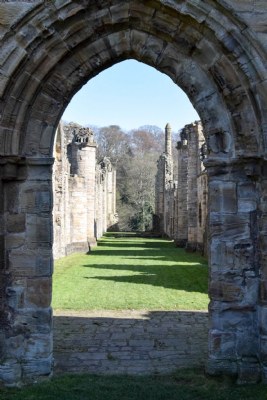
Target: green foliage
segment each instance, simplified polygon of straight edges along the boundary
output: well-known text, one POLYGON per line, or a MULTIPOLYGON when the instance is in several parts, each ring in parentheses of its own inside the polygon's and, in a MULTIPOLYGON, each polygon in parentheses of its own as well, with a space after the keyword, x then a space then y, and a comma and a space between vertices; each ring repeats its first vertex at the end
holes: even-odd
POLYGON ((186 370, 179 370, 176 374, 165 376, 148 376, 144 377, 116 376, 76 375, 66 375, 52 379, 51 381, 20 389, 0 389, 0 400, 108 400, 205 400, 266 400, 267 396, 267 390, 265 385, 257 385, 237 386, 232 380, 222 378, 218 379, 206 377, 202 371, 186 370))
POLYGON ((153 214, 154 211, 152 206, 149 201, 144 201, 140 210, 135 213, 131 218, 130 216, 130 226, 132 231, 147 231, 151 229, 152 218, 153 214))
POLYGON ((76 310, 89 309, 129 309, 168 310, 198 310, 207 309, 208 303, 207 287, 208 283, 208 269, 206 260, 202 257, 195 254, 187 253, 182 249, 176 248, 172 242, 167 240, 142 238, 138 237, 134 234, 123 237, 110 233, 100 240, 97 247, 89 255, 79 254, 74 254, 56 261, 53 285, 53 307, 57 309, 72 309, 76 310))
POLYGON ((119 217, 119 227, 121 231, 132 230, 144 231, 151 228, 153 211, 155 202, 155 179, 157 164, 157 160, 162 152, 164 143, 164 136, 163 132, 160 128, 153 126, 145 126, 129 132, 125 132, 118 126, 112 125, 108 127, 99 128, 96 132, 95 137, 98 145, 97 152, 97 158, 99 162, 105 156, 110 158, 117 171, 117 189, 119 194, 117 202, 117 210, 119 217))

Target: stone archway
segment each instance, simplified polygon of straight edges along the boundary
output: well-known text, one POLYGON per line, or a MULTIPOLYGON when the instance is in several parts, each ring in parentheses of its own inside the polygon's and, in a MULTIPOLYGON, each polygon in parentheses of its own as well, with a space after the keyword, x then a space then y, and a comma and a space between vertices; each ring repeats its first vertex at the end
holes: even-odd
POLYGON ((206 165, 209 175, 210 295, 211 296, 208 372, 237 375, 241 382, 258 380, 266 375, 267 331, 266 324, 267 296, 264 263, 266 257, 265 164, 267 103, 266 88, 266 53, 260 31, 262 14, 267 12, 266 6, 255 10, 249 8, 243 0, 231 7, 232 1, 195 1, 153 0, 142 3, 136 0, 115 0, 32 2, 27 0, 1 3, 0 106, 0 179, 1 323, 0 344, 3 349, 1 354, 0 379, 9 384, 24 382, 52 372, 51 310, 52 240, 51 229, 52 187, 51 183, 52 151, 56 126, 68 102, 84 83, 97 74, 117 62, 131 58, 141 61, 166 74, 186 92, 201 118, 205 130, 209 153, 206 165))

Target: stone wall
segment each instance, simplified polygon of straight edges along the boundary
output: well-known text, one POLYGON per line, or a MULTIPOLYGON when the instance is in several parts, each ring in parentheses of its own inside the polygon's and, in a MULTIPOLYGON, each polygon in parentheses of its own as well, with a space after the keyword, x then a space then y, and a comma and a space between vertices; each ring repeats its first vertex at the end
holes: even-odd
POLYGON ((64 126, 59 125, 57 133, 54 152, 55 156, 54 171, 53 175, 54 197, 53 219, 54 225, 54 239, 53 250, 55 258, 59 258, 74 252, 85 252, 89 250, 91 246, 95 245, 97 240, 108 228, 116 223, 116 173, 109 160, 106 157, 100 164, 96 164, 96 143, 94 142, 93 133, 89 128, 83 128, 77 125, 73 124, 64 126))
POLYGON ((171 127, 167 125, 165 131, 165 152, 160 156, 156 178, 156 200, 155 213, 159 222, 159 233, 167 236, 175 240, 178 247, 186 247, 188 251, 193 251, 198 250, 203 251, 206 247, 206 240, 207 236, 206 232, 207 208, 208 201, 207 196, 207 176, 202 162, 205 143, 201 121, 196 122, 185 126, 180 133, 180 138, 177 144, 178 160, 177 183, 173 178, 173 157, 168 145, 171 140, 171 127))

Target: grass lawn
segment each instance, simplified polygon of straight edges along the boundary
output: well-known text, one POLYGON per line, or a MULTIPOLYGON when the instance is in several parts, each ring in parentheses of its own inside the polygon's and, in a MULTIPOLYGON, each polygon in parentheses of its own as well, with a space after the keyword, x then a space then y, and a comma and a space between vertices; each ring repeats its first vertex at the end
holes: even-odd
POLYGON ((97 247, 89 255, 79 254, 74 254, 56 261, 53 282, 53 309, 91 310, 108 309, 186 310, 207 310, 208 302, 207 290, 208 282, 208 268, 206 259, 196 254, 187 253, 182 249, 176 248, 172 242, 167 240, 142 238, 132 235, 121 237, 117 234, 110 233, 100 240, 97 247))
POLYGON ((256 385, 238 386, 228 379, 213 379, 205 377, 203 373, 190 370, 181 370, 171 376, 143 377, 115 376, 105 376, 77 375, 58 377, 49 382, 21 389, 0 389, 0 399, 3 400, 205 400, 266 400, 267 396, 267 388, 263 385, 256 385))

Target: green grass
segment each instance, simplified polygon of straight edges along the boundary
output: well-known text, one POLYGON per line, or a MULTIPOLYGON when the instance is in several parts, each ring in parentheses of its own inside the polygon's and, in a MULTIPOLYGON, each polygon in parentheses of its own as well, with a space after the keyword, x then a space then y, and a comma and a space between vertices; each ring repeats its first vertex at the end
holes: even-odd
POLYGON ((182 249, 176 248, 172 242, 167 240, 142 238, 132 235, 121 237, 115 234, 108 234, 98 242, 98 246, 89 255, 75 254, 56 261, 53 282, 53 309, 91 310, 108 309, 184 310, 207 310, 208 302, 207 288, 208 284, 208 268, 206 259, 196 254, 187 253, 182 249))
POLYGON ((232 381, 228 379, 215 379, 205 377, 203 373, 190 370, 182 370, 171 376, 143 377, 115 376, 73 375, 55 378, 51 382, 47 382, 30 387, 26 387, 22 389, 0 389, 0 400, 119 400, 210 400, 266 400, 267 396, 267 388, 263 385, 256 385, 238 386, 232 381))

